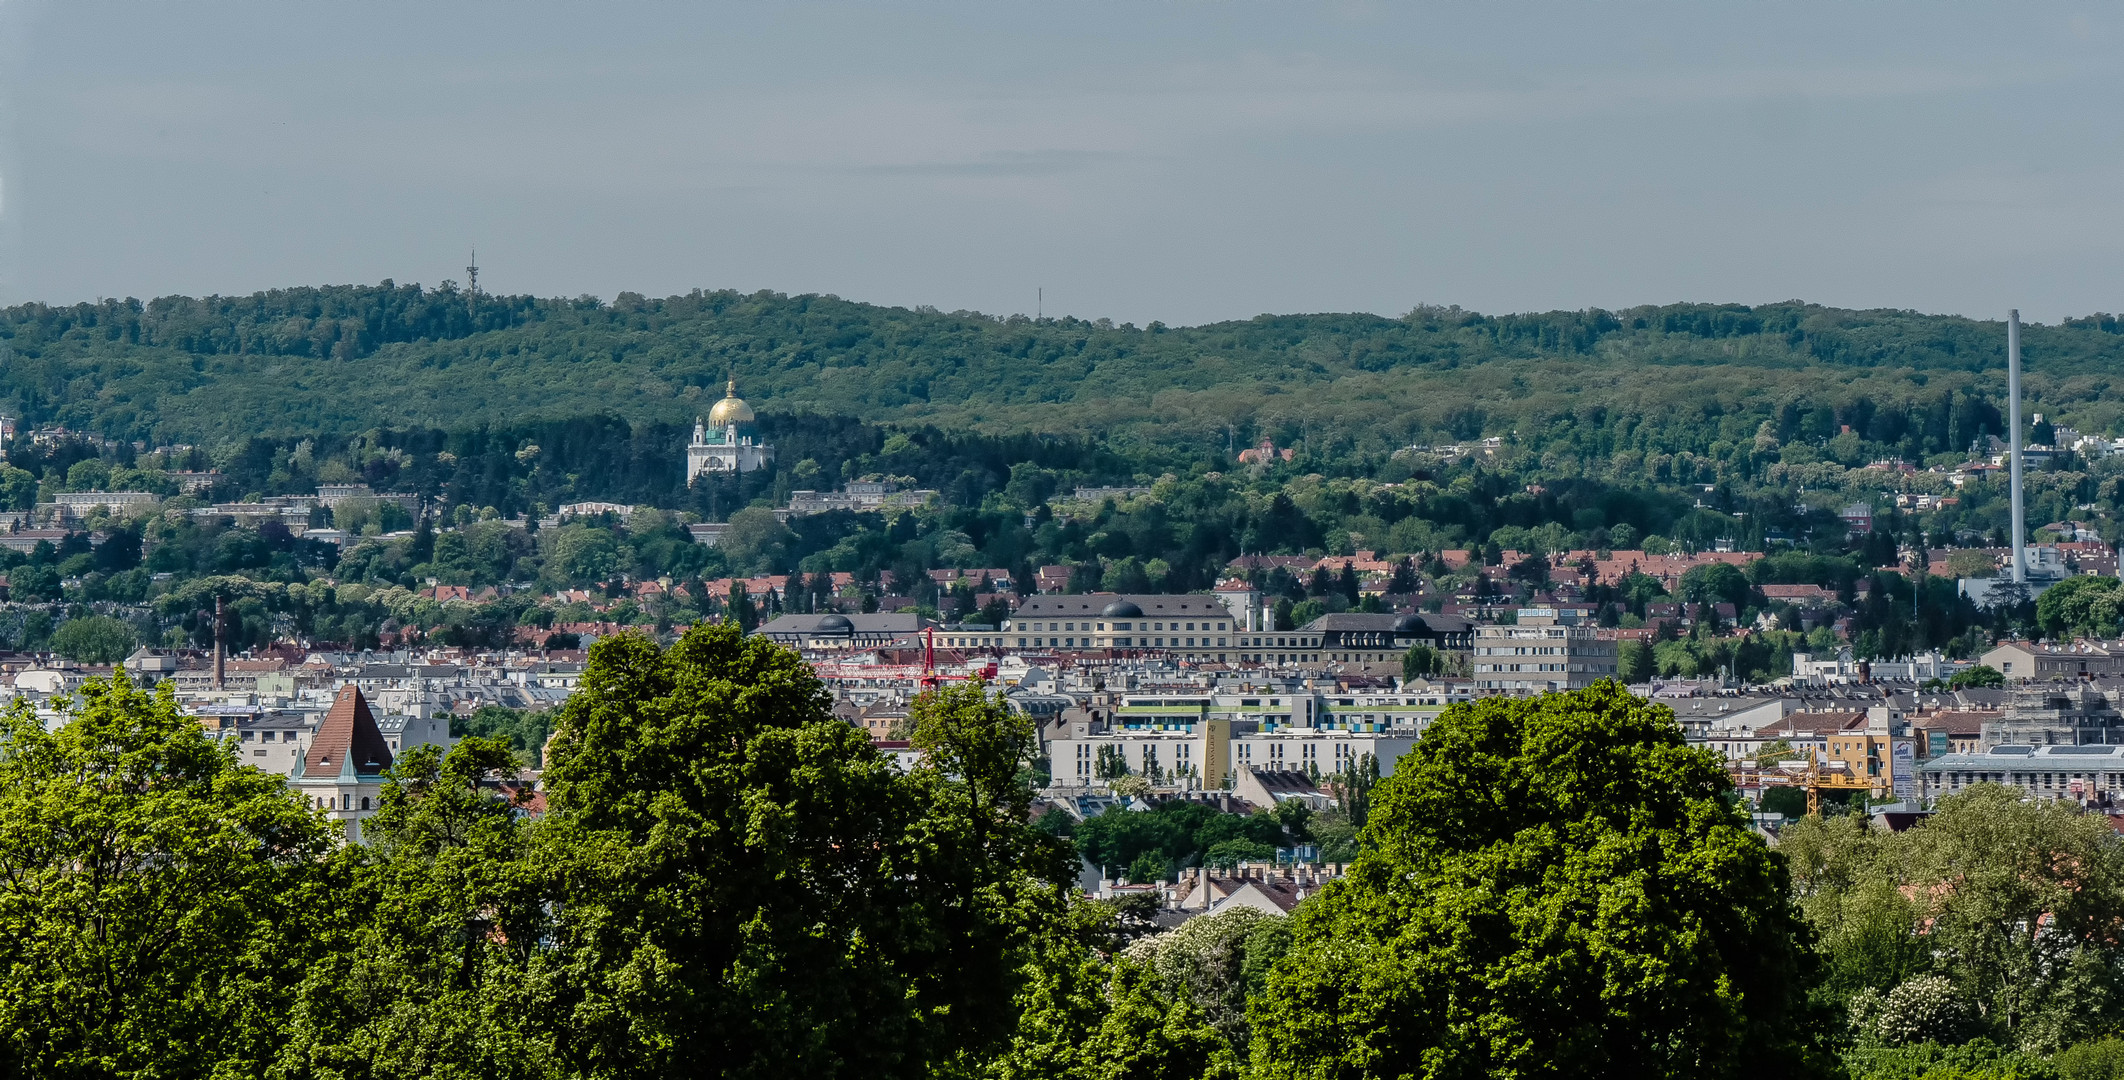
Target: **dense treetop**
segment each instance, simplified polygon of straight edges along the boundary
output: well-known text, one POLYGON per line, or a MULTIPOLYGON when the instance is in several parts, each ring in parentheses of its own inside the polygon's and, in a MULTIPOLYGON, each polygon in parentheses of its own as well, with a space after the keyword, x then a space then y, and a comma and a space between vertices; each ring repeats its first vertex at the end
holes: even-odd
MULTIPOLYGON (((1644 426, 1682 429, 1670 451, 1750 436, 1765 414, 1796 430, 1817 410, 1826 436, 1848 423, 1870 439, 1872 415, 1935 399, 1942 391, 1994 393, 2004 360, 2000 324, 1895 310, 1850 311, 1794 302, 1753 307, 1703 304, 1495 316, 1422 306, 1397 319, 1365 314, 1274 315, 1187 328, 883 307, 826 296, 716 291, 653 299, 625 292, 611 302, 490 296, 388 283, 291 289, 235 297, 132 299, 66 306, 24 304, 0 312, 0 407, 34 422, 61 422, 127 438, 200 439, 416 425, 451 428, 618 411, 630 423, 684 424, 713 400, 733 372, 747 395, 772 409, 1016 431, 1091 433, 1129 444, 1223 448, 1230 440, 1341 441, 1358 450, 1516 430, 1531 438, 1562 423, 1623 437, 1644 426)), ((2115 318, 2099 316, 2026 332, 2031 397, 2089 429, 2104 429, 2121 414, 2098 400, 2124 347, 2115 318)), ((1973 432, 1939 432, 1933 450, 1973 432)))

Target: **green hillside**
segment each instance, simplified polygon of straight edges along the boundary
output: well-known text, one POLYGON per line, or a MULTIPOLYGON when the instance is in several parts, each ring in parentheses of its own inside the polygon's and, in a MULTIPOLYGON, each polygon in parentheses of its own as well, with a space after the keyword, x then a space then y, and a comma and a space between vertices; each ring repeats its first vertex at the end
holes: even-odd
MULTIPOLYGON (((1902 311, 1849 311, 1809 305, 1692 305, 1500 316, 1422 307, 1399 319, 1360 314, 1280 315, 1180 329, 883 307, 829 297, 717 292, 653 299, 622 293, 615 301, 490 297, 387 283, 219 297, 16 306, 0 313, 0 407, 34 424, 57 423, 126 438, 223 442, 258 435, 424 426, 451 430, 595 414, 669 424, 690 423, 734 372, 745 395, 768 413, 812 413, 985 430, 1094 434, 1116 446, 1193 453, 1266 436, 1331 454, 1512 432, 1537 445, 1560 437, 1593 451, 1625 447, 1702 450, 1751 437, 1768 418, 1783 438, 1825 438, 1849 424, 1867 441, 1922 454, 1955 450, 1997 423, 1992 408, 2002 381, 2003 325, 1902 311)), ((2114 318, 2099 316, 2026 332, 2031 404, 2093 431, 2108 431, 2124 414, 2103 392, 2124 363, 2124 339, 2114 318)))

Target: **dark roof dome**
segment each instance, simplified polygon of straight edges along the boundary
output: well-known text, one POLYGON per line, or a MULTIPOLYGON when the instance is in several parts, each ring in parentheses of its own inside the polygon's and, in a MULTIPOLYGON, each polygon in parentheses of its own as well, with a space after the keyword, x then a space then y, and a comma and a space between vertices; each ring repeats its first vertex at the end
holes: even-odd
POLYGON ((1393 629, 1399 633, 1416 633, 1427 632, 1429 628, 1427 623, 1420 615, 1411 613, 1403 616, 1395 622, 1393 629))
POLYGON ((1101 616, 1111 618, 1138 618, 1143 617, 1143 611, 1139 606, 1129 600, 1118 600, 1109 604, 1102 610, 1101 616))
POLYGON ((831 614, 821 618, 817 623, 814 632, 821 633, 853 633, 853 623, 846 616, 838 614, 831 614))

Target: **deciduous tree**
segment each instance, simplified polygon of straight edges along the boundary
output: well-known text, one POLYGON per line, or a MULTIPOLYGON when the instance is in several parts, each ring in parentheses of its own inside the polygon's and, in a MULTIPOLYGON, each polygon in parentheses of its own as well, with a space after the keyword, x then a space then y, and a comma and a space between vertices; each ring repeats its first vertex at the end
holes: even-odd
POLYGON ((1493 699, 1451 707, 1376 792, 1364 851, 1348 876, 1296 910, 1292 953, 1274 969, 1253 1013, 1255 1069, 1267 1077, 1806 1076, 1824 1071, 1819 1029, 1806 1006, 1809 961, 1799 916, 1785 897, 1785 870, 1732 806, 1725 773, 1713 756, 1687 747, 1670 712, 1606 682, 1586 691, 1519 700, 1493 699))

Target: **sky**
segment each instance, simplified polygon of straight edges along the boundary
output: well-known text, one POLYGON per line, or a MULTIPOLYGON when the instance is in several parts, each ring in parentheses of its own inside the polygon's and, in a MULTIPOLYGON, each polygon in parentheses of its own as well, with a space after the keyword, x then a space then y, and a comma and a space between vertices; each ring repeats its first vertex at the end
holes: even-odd
POLYGON ((1367 311, 1395 316, 1420 303, 1497 313, 1677 302, 1811 302, 2049 320, 2124 306, 2124 7, 2027 3, 1682 3, 898 2, 889 4, 208 0, 0 0, 0 303, 247 292, 286 285, 459 279, 476 243, 483 289, 554 296, 724 288, 825 293, 878 303, 1187 325, 1270 312, 1367 311))

